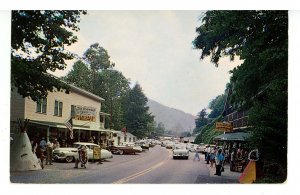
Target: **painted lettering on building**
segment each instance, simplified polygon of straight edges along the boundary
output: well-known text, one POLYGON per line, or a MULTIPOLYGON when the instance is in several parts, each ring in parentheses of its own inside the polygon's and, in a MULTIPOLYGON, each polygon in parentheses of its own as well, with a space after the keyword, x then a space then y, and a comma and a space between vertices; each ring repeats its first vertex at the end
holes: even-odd
POLYGON ((96 122, 96 108, 92 107, 83 106, 77 105, 72 105, 71 107, 72 117, 73 119, 78 120, 85 121, 89 121, 96 122))
POLYGON ((233 131, 233 127, 232 123, 224 122, 216 122, 216 127, 214 128, 218 131, 223 131, 228 132, 233 131))

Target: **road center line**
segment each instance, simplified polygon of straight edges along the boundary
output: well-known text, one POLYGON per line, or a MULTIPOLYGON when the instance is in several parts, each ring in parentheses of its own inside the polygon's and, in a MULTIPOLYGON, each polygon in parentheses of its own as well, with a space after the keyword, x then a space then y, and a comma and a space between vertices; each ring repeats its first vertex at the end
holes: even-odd
POLYGON ((165 163, 165 161, 163 161, 147 169, 142 171, 129 176, 122 179, 118 180, 112 183, 115 184, 121 184, 129 181, 145 174, 159 167, 165 163))

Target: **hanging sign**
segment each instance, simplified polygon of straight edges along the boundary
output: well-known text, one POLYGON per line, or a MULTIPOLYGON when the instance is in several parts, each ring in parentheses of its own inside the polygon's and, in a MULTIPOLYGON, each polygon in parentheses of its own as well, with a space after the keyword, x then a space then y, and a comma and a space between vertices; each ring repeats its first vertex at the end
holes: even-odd
POLYGON ((76 120, 89 121, 96 122, 96 108, 92 107, 83 106, 77 105, 72 105, 72 118, 76 120))
POLYGON ((224 122, 216 122, 216 128, 214 128, 218 131, 222 131, 229 132, 233 131, 233 128, 232 123, 224 122))

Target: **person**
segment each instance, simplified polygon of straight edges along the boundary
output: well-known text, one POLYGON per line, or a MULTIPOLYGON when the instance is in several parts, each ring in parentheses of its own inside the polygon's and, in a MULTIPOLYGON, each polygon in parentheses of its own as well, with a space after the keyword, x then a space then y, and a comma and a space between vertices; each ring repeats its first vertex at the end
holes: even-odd
POLYGON ((211 150, 210 145, 207 145, 205 151, 205 160, 207 161, 206 164, 209 164, 209 158, 211 150))
POLYGON ((198 150, 196 148, 195 152, 194 161, 197 159, 199 162, 200 160, 200 158, 198 150))
POLYGON ((214 151, 210 153, 210 158, 209 156, 210 160, 210 167, 214 167, 213 166, 215 162, 215 151, 214 151))
POLYGON ((40 148, 40 149, 45 151, 46 150, 47 142, 46 142, 44 137, 43 136, 39 144, 40 148))
POLYGON ((219 149, 217 152, 216 156, 215 157, 216 169, 216 173, 213 175, 216 175, 221 176, 221 172, 222 162, 224 159, 224 157, 222 153, 222 149, 219 149))
POLYGON ((53 150, 57 149, 61 146, 60 145, 58 141, 56 137, 53 142, 53 150))
POLYGON ((49 162, 49 165, 52 165, 53 151, 53 144, 50 139, 47 143, 46 152, 47 155, 46 160, 46 166, 49 162))
POLYGON ((78 168, 79 161, 81 163, 81 167, 86 168, 86 164, 88 159, 87 156, 87 146, 83 145, 80 145, 78 148, 78 155, 75 160, 75 167, 73 168, 78 168))

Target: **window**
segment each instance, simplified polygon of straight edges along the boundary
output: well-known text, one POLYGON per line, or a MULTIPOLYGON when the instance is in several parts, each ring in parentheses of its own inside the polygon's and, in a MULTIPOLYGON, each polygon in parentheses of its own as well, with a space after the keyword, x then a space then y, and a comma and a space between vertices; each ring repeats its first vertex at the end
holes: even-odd
POLYGON ((63 103, 56 100, 55 100, 54 115, 57 116, 62 116, 62 111, 63 103))
POLYGON ((37 113, 46 113, 47 107, 47 98, 43 98, 39 99, 38 97, 37 101, 37 105, 36 110, 37 113))

